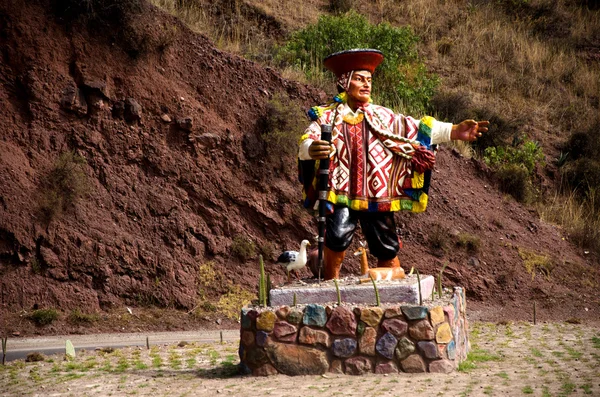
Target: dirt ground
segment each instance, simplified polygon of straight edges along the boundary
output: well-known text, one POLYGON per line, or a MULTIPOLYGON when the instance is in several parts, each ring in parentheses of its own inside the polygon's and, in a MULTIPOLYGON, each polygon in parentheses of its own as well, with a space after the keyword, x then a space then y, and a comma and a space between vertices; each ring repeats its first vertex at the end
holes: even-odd
POLYGON ((429 396, 571 396, 600 395, 600 329, 583 324, 510 322, 496 323, 474 321, 471 325, 471 351, 468 359, 453 374, 413 374, 354 376, 333 374, 293 377, 281 375, 266 378, 240 376, 237 372, 237 342, 178 344, 120 349, 113 351, 91 351, 78 354, 75 359, 68 361, 58 355, 47 357, 41 362, 14 361, 0 368, 0 384, 5 385, 0 392, 1 396, 112 396, 130 395, 149 396, 196 396, 221 395, 244 396, 323 396, 327 395, 372 396, 420 395, 429 396))

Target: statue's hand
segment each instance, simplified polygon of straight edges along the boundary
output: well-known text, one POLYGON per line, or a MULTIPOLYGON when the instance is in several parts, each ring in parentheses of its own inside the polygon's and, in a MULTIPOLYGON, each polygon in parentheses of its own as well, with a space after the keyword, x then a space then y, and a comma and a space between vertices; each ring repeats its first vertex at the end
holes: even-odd
POLYGON ((465 120, 457 125, 453 125, 451 135, 451 140, 473 141, 482 136, 483 133, 488 131, 489 121, 480 121, 478 122, 474 120, 465 120))
POLYGON ((325 159, 329 157, 334 150, 333 145, 326 141, 322 140, 313 141, 308 150, 311 159, 318 160, 325 159))

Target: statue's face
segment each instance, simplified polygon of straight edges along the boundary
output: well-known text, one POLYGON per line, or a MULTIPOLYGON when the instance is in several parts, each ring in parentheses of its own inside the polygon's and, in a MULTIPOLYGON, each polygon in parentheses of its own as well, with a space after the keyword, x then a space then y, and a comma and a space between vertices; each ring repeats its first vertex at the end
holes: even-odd
POLYGON ((356 71, 352 74, 348 90, 348 95, 355 100, 359 102, 368 102, 370 98, 371 90, 371 84, 372 76, 371 72, 364 70, 356 71))

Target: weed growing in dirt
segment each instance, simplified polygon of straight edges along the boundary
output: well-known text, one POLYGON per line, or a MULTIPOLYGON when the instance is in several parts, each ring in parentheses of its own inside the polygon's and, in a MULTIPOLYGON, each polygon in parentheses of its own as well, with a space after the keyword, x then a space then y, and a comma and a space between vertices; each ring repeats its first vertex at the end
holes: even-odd
POLYGON ((233 240, 231 247, 231 254, 239 259, 243 262, 245 262, 256 255, 256 247, 253 241, 252 241, 247 237, 243 235, 236 235, 233 240))
POLYGON ((242 287, 238 285, 230 284, 227 292, 220 297, 216 305, 217 310, 223 315, 232 319, 238 319, 242 307, 250 303, 254 299, 256 295, 246 290, 242 287))
POLYGON ((518 250, 520 258, 523 260, 523 263, 527 271, 531 276, 533 280, 538 272, 545 276, 548 280, 554 267, 554 264, 550 257, 546 255, 542 255, 538 254, 531 250, 523 248, 519 248, 518 250))
POLYGON ((87 177, 85 172, 86 160, 73 152, 63 152, 55 162, 52 168, 43 179, 40 187, 38 200, 39 204, 39 209, 42 220, 47 223, 59 216, 69 209, 73 207, 79 199, 89 192, 89 185, 87 177))
POLYGON ((266 148, 267 154, 271 164, 276 164, 278 168, 282 166, 284 161, 289 161, 285 158, 296 154, 298 141, 302 134, 305 127, 304 120, 308 121, 307 116, 301 111, 302 107, 288 97, 279 93, 274 95, 267 104, 265 112, 258 118, 258 127, 266 148))
POLYGON ((169 354, 169 364, 172 369, 177 370, 181 369, 182 361, 181 362, 181 357, 177 352, 173 351, 172 350, 169 354))
POLYGON ((84 324, 92 324, 99 320, 99 315, 91 313, 93 314, 84 313, 79 309, 75 309, 68 315, 67 319, 70 323, 79 325, 84 324))
POLYGON ((59 315, 58 311, 52 307, 47 309, 43 309, 35 310, 26 317, 36 324, 36 325, 41 326, 48 325, 58 319, 59 315))
POLYGON ((450 239, 449 236, 449 231, 445 228, 439 225, 440 224, 435 224, 431 229, 431 231, 428 236, 428 245, 434 252, 440 255, 444 255, 448 247, 450 239))
POLYGON ((460 247, 463 247, 468 251, 472 253, 478 252, 481 246, 481 241, 479 237, 468 233, 461 233, 457 236, 457 240, 456 244, 460 247))

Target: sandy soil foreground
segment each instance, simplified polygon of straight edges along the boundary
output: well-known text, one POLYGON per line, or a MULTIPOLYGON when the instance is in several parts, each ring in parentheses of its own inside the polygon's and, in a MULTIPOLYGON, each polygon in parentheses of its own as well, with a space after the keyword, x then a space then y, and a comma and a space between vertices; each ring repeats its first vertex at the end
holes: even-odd
POLYGON ((264 378, 241 376, 237 374, 237 341, 218 341, 210 343, 181 341, 176 343, 117 349, 79 351, 75 359, 68 361, 61 355, 46 356, 43 361, 35 362, 14 361, 0 367, 0 396, 211 396, 218 395, 245 396, 377 396, 417 395, 430 396, 571 396, 600 396, 600 329, 583 324, 549 323, 534 325, 527 323, 495 323, 473 322, 471 329, 472 348, 469 358, 452 374, 421 374, 373 375, 358 377, 334 374, 293 377, 281 375, 264 378))

